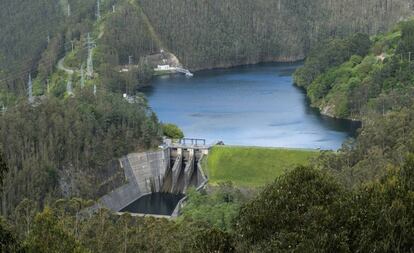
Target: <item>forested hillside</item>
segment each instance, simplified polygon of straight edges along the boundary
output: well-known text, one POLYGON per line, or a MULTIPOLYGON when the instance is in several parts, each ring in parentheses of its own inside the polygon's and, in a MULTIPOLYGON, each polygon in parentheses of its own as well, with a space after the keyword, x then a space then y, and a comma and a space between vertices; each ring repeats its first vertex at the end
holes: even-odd
MULTIPOLYGON (((408 16, 412 11, 411 0, 378 1, 374 0, 360 2, 355 0, 343 1, 315 0, 317 1, 285 0, 255 1, 251 0, 199 1, 177 0, 170 1, 154 0, 102 0, 100 5, 101 15, 105 20, 99 29, 103 29, 103 34, 97 33, 96 36, 103 35, 101 52, 105 52, 105 57, 96 59, 105 64, 127 63, 131 55, 137 64, 144 54, 151 54, 163 47, 177 55, 184 65, 194 69, 221 67, 266 61, 289 61, 303 59, 311 47, 321 40, 332 36, 343 37, 357 31, 372 34, 387 30, 399 20, 408 16), (104 17, 111 12, 113 7, 116 11, 113 16, 104 17)), ((46 86, 47 77, 52 71, 58 59, 71 49, 72 41, 78 47, 84 47, 86 34, 95 30, 94 24, 96 20, 97 2, 93 0, 67 0, 17 1, 5 0, 4 7, 0 11, 0 16, 2 27, 0 31, 0 83, 2 104, 9 104, 14 98, 11 94, 25 94, 28 74, 40 75, 42 83, 46 86)), ((103 81, 113 78, 117 74, 107 65, 100 68, 106 76, 103 81)), ((114 83, 109 81, 108 85, 114 90, 114 83)))
POLYGON ((294 76, 297 84, 306 90, 313 106, 318 107, 323 113, 337 117, 357 119, 362 121, 363 126, 358 137, 354 143, 347 143, 338 154, 325 153, 318 161, 319 166, 337 174, 346 185, 353 186, 365 181, 380 178, 388 168, 402 165, 407 154, 414 151, 413 138, 413 112, 413 86, 414 76, 412 70, 413 66, 412 57, 414 37, 414 21, 401 22, 392 32, 373 37, 371 42, 359 43, 359 50, 352 50, 352 38, 344 39, 334 39, 313 49, 303 67, 297 70, 294 76))
MULTIPOLYGON (((50 74, 55 70, 55 66, 58 60, 71 50, 72 45, 84 47, 83 42, 80 42, 81 38, 86 36, 87 32, 92 32, 96 17, 96 1, 92 0, 66 0, 58 1, 52 0, 30 1, 23 1, 5 0, 3 4, 5 8, 1 8, 0 13, 0 19, 2 26, 0 32, 0 104, 9 104, 14 101, 16 95, 20 96, 27 94, 27 83, 30 73, 33 78, 38 77, 45 89, 46 81, 50 74)), ((101 5, 101 9, 102 15, 110 10, 115 0, 104 0, 101 5)))
POLYGON ((178 56, 186 66, 196 69, 227 66, 265 61, 289 61, 303 59, 308 52, 309 48, 324 39, 332 36, 341 37, 357 32, 364 32, 370 34, 386 31, 402 18, 412 13, 411 0, 398 0, 394 1, 380 0, 359 1, 355 0, 318 0, 314 1, 298 0, 223 0, 201 1, 179 0, 168 1, 158 0, 138 0, 159 35, 167 48, 178 56))
MULTIPOLYGON (((146 108, 144 100, 139 100, 135 103, 129 103, 120 96, 102 93, 96 98, 91 91, 85 91, 73 98, 62 99, 50 96, 35 107, 24 102, 0 115, 0 149, 9 168, 2 193, 2 214, 7 216, 25 198, 33 200, 41 207, 49 199, 78 196, 88 199, 99 197, 120 184, 116 177, 117 162, 111 163, 112 159, 116 159, 133 151, 143 150, 159 145, 161 131, 156 116, 146 108), (115 182, 110 181, 111 177, 115 178, 115 182)), ((119 178, 124 178, 122 172, 119 178)))
POLYGON ((26 1, 4 0, 0 12, 0 21, 1 25, 0 34, 0 72, 1 88, 16 92, 23 93, 25 89, 23 82, 13 80, 19 77, 23 77, 27 80, 29 71, 34 68, 39 60, 42 52, 46 48, 48 41, 48 35, 50 40, 60 28, 62 24, 60 6, 57 1, 46 0, 34 1, 26 1))
POLYGON ((394 31, 386 34, 374 36, 371 48, 369 43, 365 43, 358 52, 354 50, 349 50, 350 43, 345 40, 333 40, 325 45, 315 49, 310 55, 304 67, 298 70, 295 75, 295 82, 306 89, 313 105, 320 108, 323 113, 336 117, 360 119, 369 111, 384 114, 389 111, 407 106, 412 89, 413 76, 411 70, 413 66, 411 55, 414 51, 414 21, 400 23, 394 31), (340 44, 348 45, 342 48, 340 44))
POLYGON ((155 39, 149 25, 142 10, 133 1, 119 0, 116 6, 118 8, 116 12, 108 14, 102 24, 102 36, 98 41, 95 58, 97 60, 98 70, 101 75, 100 79, 103 86, 114 92, 133 94, 139 85, 146 84, 152 79, 153 72, 153 68, 146 63, 145 57, 160 52, 160 42, 155 39), (128 73, 119 73, 120 66, 128 65, 130 62, 134 67, 130 67, 128 73))

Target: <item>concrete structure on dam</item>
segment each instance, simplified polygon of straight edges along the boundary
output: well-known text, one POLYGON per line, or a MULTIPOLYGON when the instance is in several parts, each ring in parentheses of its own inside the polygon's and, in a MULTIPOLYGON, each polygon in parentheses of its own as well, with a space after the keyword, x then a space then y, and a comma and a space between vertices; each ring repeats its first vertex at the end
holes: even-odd
MULTIPOLYGON (((211 146, 205 144, 205 140, 199 139, 183 139, 177 142, 166 141, 164 145, 157 151, 130 154, 118 160, 124 172, 126 179, 126 184, 116 189, 99 199, 96 205, 92 207, 92 211, 102 208, 106 208, 116 212, 118 212, 138 199, 146 195, 157 192, 174 193, 181 193, 185 194, 189 187, 196 187, 198 190, 206 185, 207 179, 202 170, 201 165, 201 161, 208 153, 211 146)), ((175 210, 173 215, 178 215, 179 210, 175 210)), ((183 203, 179 202, 178 208, 183 203)))

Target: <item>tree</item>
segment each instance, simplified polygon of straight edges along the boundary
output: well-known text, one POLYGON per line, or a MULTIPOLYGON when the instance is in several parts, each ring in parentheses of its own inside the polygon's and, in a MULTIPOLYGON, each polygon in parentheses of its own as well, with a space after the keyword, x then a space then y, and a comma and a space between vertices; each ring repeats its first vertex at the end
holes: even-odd
POLYGON ((4 213, 11 213, 20 202, 25 198, 33 200, 41 206, 46 198, 57 199, 63 197, 81 197, 88 199, 98 197, 115 187, 122 181, 122 174, 114 172, 119 163, 113 161, 131 152, 154 147, 159 145, 161 137, 161 128, 157 118, 148 107, 145 100, 137 100, 129 104, 122 96, 104 92, 95 97, 90 90, 86 89, 75 97, 65 99, 49 97, 34 108, 23 101, 0 115, 0 144, 5 153, 8 165, 14 170, 8 174, 8 180, 4 182, 7 189, 1 197, 4 202, 4 213), (64 187, 60 188, 58 182, 62 183, 64 187))
POLYGON ((409 21, 401 23, 402 39, 400 45, 399 44, 399 49, 400 53, 409 53, 409 52, 413 53, 413 58, 414 56, 414 21, 409 21))
POLYGON ((235 251, 233 244, 233 240, 232 235, 217 228, 212 228, 210 229, 205 229, 199 232, 198 233, 195 239, 194 246, 193 246, 196 252, 207 253, 215 252, 218 253, 231 253, 235 251))
POLYGON ((399 169, 390 168, 388 174, 379 182, 370 183, 357 190, 347 204, 352 210, 351 214, 347 219, 347 228, 349 232, 349 241, 352 252, 412 252, 414 248, 414 216, 414 158, 411 154, 403 167, 399 169))
POLYGON ((34 219, 38 210, 34 201, 27 199, 23 199, 15 209, 13 213, 14 226, 17 232, 21 237, 21 238, 25 238, 29 235, 32 228, 33 222, 34 219))
POLYGON ((1 152, 0 153, 0 186, 4 185, 3 184, 3 181, 5 176, 8 171, 8 168, 6 163, 1 152))
POLYGON ((345 220, 340 216, 346 214, 347 207, 342 204, 345 197, 345 191, 332 177, 320 171, 306 167, 298 167, 291 172, 279 178, 265 189, 258 197, 242 207, 239 215, 235 219, 236 232, 245 249, 249 251, 266 252, 284 252, 288 251, 309 252, 349 252, 347 244, 346 230, 343 228, 345 220))
POLYGON ((162 128, 164 136, 165 136, 172 139, 180 139, 184 138, 184 134, 181 129, 177 128, 179 127, 173 124, 162 124, 162 128))
POLYGON ((53 210, 49 208, 45 208, 41 213, 37 214, 34 225, 33 229, 25 243, 27 246, 29 253, 31 252, 36 253, 40 252, 45 253, 65 252, 69 253, 71 252, 76 253, 87 252, 73 236, 67 233, 59 222, 53 210))
POLYGON ((3 252, 12 253, 16 253, 20 252, 23 253, 24 251, 20 244, 17 240, 11 229, 8 224, 7 225, 3 218, 0 218, 0 251, 3 252))

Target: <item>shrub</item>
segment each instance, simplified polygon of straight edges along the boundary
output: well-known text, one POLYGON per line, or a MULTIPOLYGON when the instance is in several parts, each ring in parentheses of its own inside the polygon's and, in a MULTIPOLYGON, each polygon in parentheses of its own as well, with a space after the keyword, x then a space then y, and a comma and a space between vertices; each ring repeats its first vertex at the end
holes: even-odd
POLYGON ((184 134, 181 129, 177 126, 173 124, 163 124, 162 127, 163 132, 164 136, 165 136, 169 138, 176 139, 180 139, 184 138, 184 134))

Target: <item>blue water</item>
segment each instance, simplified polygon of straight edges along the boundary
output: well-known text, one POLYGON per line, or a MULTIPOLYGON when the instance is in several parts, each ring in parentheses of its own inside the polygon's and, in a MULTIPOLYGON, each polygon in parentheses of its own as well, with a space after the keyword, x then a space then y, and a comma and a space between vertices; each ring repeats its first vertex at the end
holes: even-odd
POLYGON ((355 124, 344 120, 337 120, 320 115, 317 111, 309 107, 309 104, 303 91, 293 85, 292 74, 299 64, 263 64, 226 69, 197 72, 193 78, 178 75, 159 77, 148 87, 142 91, 148 96, 149 103, 162 122, 178 124, 188 138, 203 138, 210 142, 221 140, 226 144, 256 146, 303 148, 339 149, 345 139, 355 135, 355 124))

